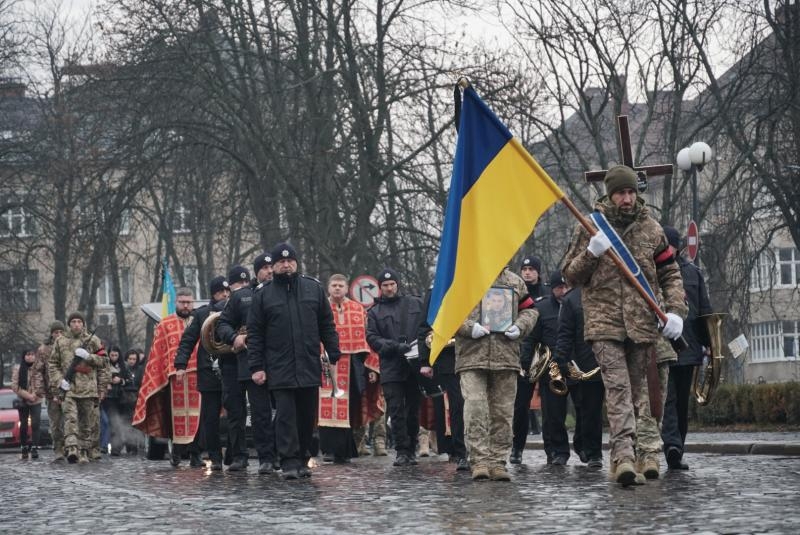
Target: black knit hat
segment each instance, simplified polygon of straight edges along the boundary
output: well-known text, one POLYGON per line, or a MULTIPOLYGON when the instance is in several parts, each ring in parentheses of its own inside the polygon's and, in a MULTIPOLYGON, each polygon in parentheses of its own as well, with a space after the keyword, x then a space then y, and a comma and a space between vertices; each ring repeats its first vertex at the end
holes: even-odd
POLYGON ((681 239, 680 234, 676 228, 669 226, 663 226, 663 229, 669 244, 678 251, 680 248, 680 243, 681 239))
POLYGON ((70 313, 67 319, 67 324, 68 324, 74 319, 80 319, 85 325, 85 317, 81 312, 75 311, 71 313, 70 313))
POLYGON ((249 271, 244 267, 240 265, 236 265, 231 268, 230 269, 227 276, 228 283, 231 284, 239 282, 245 282, 249 281, 250 277, 249 271))
POLYGON ((536 256, 528 255, 523 258, 520 268, 520 270, 525 267, 531 267, 539 273, 541 273, 541 263, 542 265, 541 259, 536 256))
POLYGON ((637 180, 637 176, 635 171, 629 167, 624 165, 617 165, 608 169, 604 178, 606 192, 609 197, 616 192, 628 188, 638 191, 637 180))
POLYGON ((298 261, 297 253, 293 246, 286 242, 282 242, 274 246, 269 256, 273 259, 273 263, 277 262, 284 259, 292 259, 298 261))
POLYGON ((225 290, 229 286, 227 281, 224 276, 217 276, 210 281, 209 285, 210 295, 212 296, 216 293, 225 290))
POLYGON ((56 320, 56 321, 51 322, 49 326, 49 333, 51 334, 55 331, 57 330, 66 331, 65 325, 60 321, 56 320))
POLYGON ((557 270, 552 272, 550 276, 550 280, 549 283, 551 288, 554 289, 562 285, 565 285, 566 283, 561 272, 557 270))
POLYGON ((380 271, 377 277, 379 284, 388 281, 393 281, 399 284, 400 280, 399 275, 394 269, 387 267, 380 271))
POLYGON ((254 259, 254 273, 258 273, 264 266, 273 264, 273 262, 271 254, 267 252, 264 252, 254 259))

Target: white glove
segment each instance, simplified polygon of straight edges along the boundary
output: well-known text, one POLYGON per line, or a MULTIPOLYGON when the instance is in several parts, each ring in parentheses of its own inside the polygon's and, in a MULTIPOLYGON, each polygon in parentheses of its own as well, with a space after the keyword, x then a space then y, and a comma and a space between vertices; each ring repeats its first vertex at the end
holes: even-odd
POLYGON ((59 385, 59 387, 62 391, 66 391, 65 392, 70 390, 70 386, 69 382, 65 379, 62 379, 59 385))
POLYGON ((504 332, 505 336, 511 340, 515 340, 519 338, 521 334, 521 332, 518 326, 514 325, 513 325, 506 331, 504 332))
POLYGON ((594 257, 599 258, 611 247, 611 243, 607 236, 602 232, 597 232, 592 238, 591 236, 587 249, 594 257))
POLYGON ((662 330, 662 335, 669 339, 674 340, 681 336, 683 329, 683 320, 677 315, 673 313, 666 313, 667 321, 662 330))
POLYGON ((473 326, 471 335, 473 339, 478 339, 490 333, 490 331, 480 324, 476 322, 473 326))
POLYGON ((75 356, 84 359, 88 358, 90 355, 88 351, 85 349, 80 347, 75 350, 75 356))

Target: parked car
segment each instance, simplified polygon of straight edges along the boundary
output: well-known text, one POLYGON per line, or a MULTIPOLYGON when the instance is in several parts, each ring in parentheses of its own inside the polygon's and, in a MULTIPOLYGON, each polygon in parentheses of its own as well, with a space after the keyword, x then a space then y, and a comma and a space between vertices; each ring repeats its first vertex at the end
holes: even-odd
MULTIPOLYGON (((20 429, 19 414, 17 410, 14 406, 14 402, 18 399, 17 395, 9 388, 0 389, 0 447, 7 447, 20 446, 20 429)), ((46 445, 51 443, 51 438, 49 430, 49 420, 46 406, 46 402, 43 402, 41 414, 40 431, 40 445, 46 445)))

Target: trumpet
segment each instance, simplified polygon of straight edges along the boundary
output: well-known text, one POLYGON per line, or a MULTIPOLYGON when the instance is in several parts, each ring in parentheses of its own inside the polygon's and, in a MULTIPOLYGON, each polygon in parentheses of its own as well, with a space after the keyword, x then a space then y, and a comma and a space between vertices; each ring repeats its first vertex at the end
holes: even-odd
POLYGON ((327 352, 322 352, 321 358, 324 375, 328 384, 331 384, 332 388, 330 397, 340 399, 345 396, 345 392, 338 388, 337 382, 334 376, 334 371, 327 352))
POLYGON ((599 366, 593 369, 588 372, 583 372, 574 360, 573 360, 568 363, 568 378, 578 381, 584 381, 590 379, 597 374, 600 370, 599 366))

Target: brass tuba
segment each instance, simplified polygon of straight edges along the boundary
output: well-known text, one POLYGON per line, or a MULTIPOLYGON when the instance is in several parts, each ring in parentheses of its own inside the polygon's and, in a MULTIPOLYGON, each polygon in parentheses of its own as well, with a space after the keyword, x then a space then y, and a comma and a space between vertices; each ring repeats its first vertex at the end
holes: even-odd
POLYGON ((722 336, 722 325, 725 314, 721 313, 712 313, 712 314, 701 316, 704 321, 709 334, 711 355, 705 364, 695 368, 693 376, 693 384, 692 391, 698 405, 707 405, 710 401, 714 392, 718 385, 721 377, 721 373, 722 361, 724 357, 723 351, 724 347, 722 336), (700 368, 704 366, 704 371, 700 380, 700 368))
POLYGON ((221 342, 217 339, 215 334, 217 322, 221 312, 211 312, 201 327, 201 342, 204 348, 210 355, 215 355, 235 353, 232 346, 221 342))

